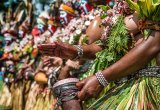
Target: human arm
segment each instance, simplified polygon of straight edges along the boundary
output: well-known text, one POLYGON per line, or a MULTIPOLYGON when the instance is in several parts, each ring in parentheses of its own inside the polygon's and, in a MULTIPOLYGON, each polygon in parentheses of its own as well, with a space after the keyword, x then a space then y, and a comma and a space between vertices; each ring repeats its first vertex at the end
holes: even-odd
MULTIPOLYGON (((43 44, 38 46, 40 47, 38 47, 40 51, 43 55, 50 56, 55 56, 60 57, 66 59, 72 59, 76 58, 77 54, 77 49, 72 45, 60 42, 54 42, 56 43, 48 44, 43 44)), ((93 43, 94 44, 86 45, 82 46, 83 50, 83 54, 82 59, 93 59, 95 58, 95 54, 103 49, 98 45, 93 43)))
MULTIPOLYGON (((103 71, 102 72, 102 73, 107 81, 113 81, 121 78, 132 73, 133 73, 138 70, 142 68, 152 59, 160 52, 160 32, 152 32, 152 33, 147 40, 145 40, 140 44, 138 45, 130 51, 122 58, 117 62, 109 67, 103 71)), ((84 100, 90 97, 94 97, 98 95, 98 94, 102 89, 103 88, 98 81, 95 75, 93 75, 88 78, 81 81, 77 83, 77 87, 82 90, 78 93, 78 97, 82 100, 84 100)))
POLYGON ((160 51, 156 58, 156 62, 159 67, 160 65, 160 51))
POLYGON ((152 32, 152 33, 148 39, 143 41, 142 43, 138 45, 134 48, 120 60, 105 70, 103 72, 105 78, 109 81, 113 81, 123 77, 129 74, 133 73, 147 65, 159 52, 160 50, 160 32, 152 32))

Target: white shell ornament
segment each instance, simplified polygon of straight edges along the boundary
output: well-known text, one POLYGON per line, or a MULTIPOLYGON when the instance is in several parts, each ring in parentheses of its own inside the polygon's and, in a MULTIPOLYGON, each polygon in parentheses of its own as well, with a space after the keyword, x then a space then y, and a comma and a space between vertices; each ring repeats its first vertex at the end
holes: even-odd
POLYGON ((90 24, 90 21, 86 21, 85 24, 87 26, 91 25, 90 24))

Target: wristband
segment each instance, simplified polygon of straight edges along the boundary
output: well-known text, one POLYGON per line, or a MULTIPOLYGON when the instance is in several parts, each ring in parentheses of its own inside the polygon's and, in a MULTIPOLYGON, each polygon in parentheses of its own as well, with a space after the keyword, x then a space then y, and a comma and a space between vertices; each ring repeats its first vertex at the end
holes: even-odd
POLYGON ((108 82, 104 77, 101 71, 100 71, 96 73, 95 74, 97 79, 102 86, 106 87, 108 84, 108 82))
POLYGON ((77 50, 77 57, 73 59, 75 60, 80 59, 83 55, 83 49, 81 45, 74 45, 74 46, 77 50))

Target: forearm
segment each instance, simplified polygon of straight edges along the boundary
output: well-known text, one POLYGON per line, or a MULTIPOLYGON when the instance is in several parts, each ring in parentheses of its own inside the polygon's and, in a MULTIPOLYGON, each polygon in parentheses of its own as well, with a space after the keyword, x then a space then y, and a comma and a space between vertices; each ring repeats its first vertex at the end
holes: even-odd
POLYGON ((95 44, 91 44, 89 45, 83 46, 83 51, 84 51, 82 59, 84 60, 87 59, 95 59, 96 55, 96 53, 102 50, 103 49, 99 46, 95 44))
POLYGON ((67 78, 69 75, 70 70, 71 72, 71 68, 66 65, 61 69, 58 79, 61 80, 67 78))
POLYGON ((132 50, 121 59, 119 61, 112 65, 110 67, 103 71, 101 72, 103 73, 105 78, 109 81, 113 81, 121 78, 126 75, 131 74, 142 68, 152 59, 157 55, 160 50, 160 35, 158 32, 157 34, 159 35, 152 35, 155 33, 152 33, 152 34, 148 39, 144 41, 136 47, 132 49, 132 50))
POLYGON ((82 110, 80 102, 77 100, 69 100, 71 101, 63 102, 63 107, 61 107, 65 110, 82 110))

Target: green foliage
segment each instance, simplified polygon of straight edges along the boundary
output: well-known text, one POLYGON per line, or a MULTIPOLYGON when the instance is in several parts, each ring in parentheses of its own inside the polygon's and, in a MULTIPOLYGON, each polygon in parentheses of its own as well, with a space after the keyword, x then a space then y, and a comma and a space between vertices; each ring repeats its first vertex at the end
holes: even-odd
POLYGON ((82 79, 93 74, 94 73, 100 70, 102 70, 108 67, 117 61, 123 56, 126 54, 128 46, 128 39, 129 41, 128 33, 125 26, 124 21, 124 19, 121 15, 118 19, 116 24, 112 26, 111 32, 107 40, 106 42, 105 40, 105 44, 107 48, 96 54, 96 58, 93 62, 88 72, 87 73, 82 75, 81 78, 82 79))
POLYGON ((136 3, 131 0, 126 0, 129 5, 130 8, 136 11, 137 11, 137 12, 141 18, 141 19, 145 19, 153 21, 158 21, 156 22, 160 21, 160 12, 159 14, 160 10, 160 0, 138 0, 137 3, 136 3))
POLYGON ((143 31, 144 35, 144 37, 146 40, 151 33, 153 31, 149 29, 144 29, 144 33, 143 31))
POLYGON ((106 11, 110 9, 110 7, 106 5, 99 5, 98 7, 102 9, 102 10, 106 12, 106 11))
POLYGON ((69 41, 68 40, 69 44, 75 45, 73 44, 77 44, 80 38, 81 34, 76 34, 78 35, 73 36, 72 40, 71 37, 69 41))
POLYGON ((153 110, 159 110, 159 93, 158 93, 160 89, 159 83, 160 85, 160 79, 155 77, 153 78, 143 77, 138 79, 132 80, 130 82, 122 84, 122 85, 117 86, 110 91, 102 97, 98 99, 95 103, 92 104, 88 110, 90 110, 90 108, 93 108, 95 110, 137 110, 140 104, 141 104, 141 107, 144 107, 144 110, 147 110, 147 108, 153 108, 153 110))
MULTIPOLYGON (((136 11, 139 15, 139 16, 142 20, 146 20, 158 22, 160 21, 160 0, 138 0, 137 3, 136 3, 131 0, 126 0, 129 5, 130 8, 136 11)), ((152 30, 148 29, 144 29, 143 31, 145 39, 147 39, 150 34, 152 30)))
MULTIPOLYGON (((94 74, 95 73, 100 70, 103 70, 111 65, 117 61, 123 56, 125 55, 127 51, 129 38, 128 33, 125 26, 124 21, 124 17, 120 16, 117 20, 117 23, 113 25, 113 26, 107 40, 106 40, 104 45, 107 47, 107 48, 96 54, 96 59, 95 59, 90 67, 89 71, 87 73, 83 74, 80 75, 80 79, 82 79, 94 74)), ((110 85, 106 87, 107 88, 103 90, 99 97, 103 96, 105 92, 106 91, 107 91, 115 85, 113 83, 112 86, 110 85)), ((86 106, 88 106, 93 103, 93 101, 94 99, 90 100, 89 99, 86 103, 86 106)))

